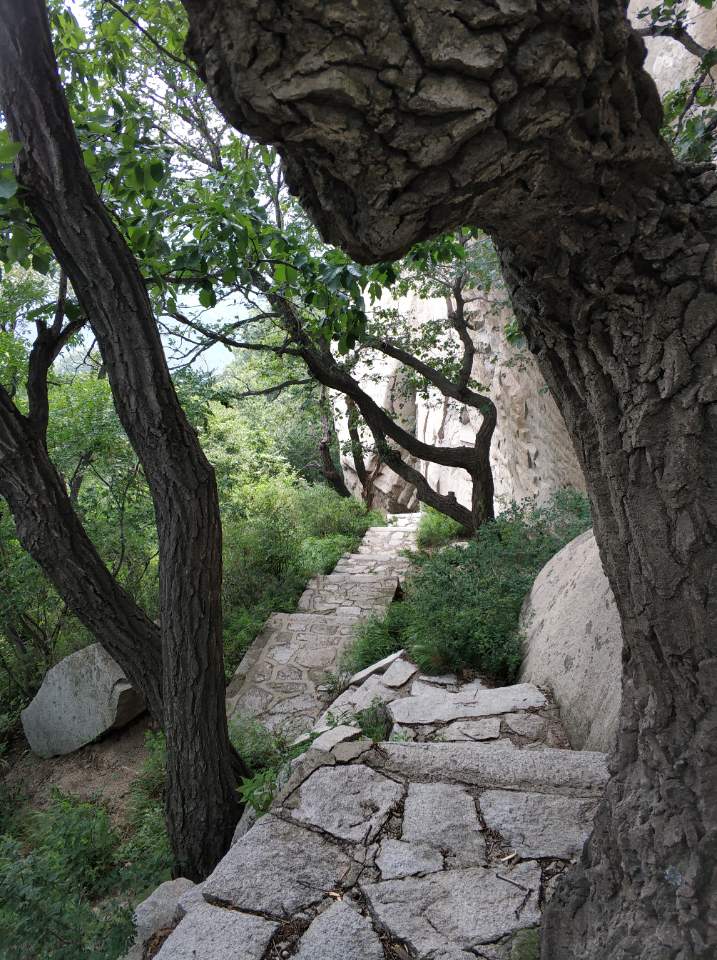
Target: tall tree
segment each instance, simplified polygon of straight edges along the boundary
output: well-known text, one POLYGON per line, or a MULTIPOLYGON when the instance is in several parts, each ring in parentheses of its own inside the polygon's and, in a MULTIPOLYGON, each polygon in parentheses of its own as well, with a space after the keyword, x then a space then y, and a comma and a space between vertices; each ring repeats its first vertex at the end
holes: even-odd
POLYGON ((0 5, 0 102, 13 139, 23 146, 15 164, 24 199, 70 281, 87 316, 102 353, 119 418, 141 462, 153 497, 159 539, 163 717, 168 749, 167 818, 177 872, 196 880, 205 876, 227 848, 239 813, 233 752, 229 741, 224 702, 221 617, 221 532, 215 479, 176 397, 143 278, 130 251, 99 198, 87 172, 60 83, 45 6, 41 1, 1 0, 0 5))
POLYGON ((563 881, 547 910, 542 941, 549 959, 712 958, 717 948, 717 805, 717 708, 714 695, 717 658, 715 570, 717 566, 717 375, 717 177, 709 165, 678 162, 660 133, 663 112, 653 83, 643 69, 644 45, 627 21, 624 0, 499 0, 495 3, 363 2, 256 4, 247 0, 184 0, 191 24, 189 47, 227 120, 261 141, 278 145, 289 186, 298 193, 325 237, 364 262, 400 256, 416 241, 465 223, 480 225, 496 242, 517 315, 571 433, 588 484, 601 556, 619 607, 625 639, 623 713, 609 786, 581 861, 563 881))

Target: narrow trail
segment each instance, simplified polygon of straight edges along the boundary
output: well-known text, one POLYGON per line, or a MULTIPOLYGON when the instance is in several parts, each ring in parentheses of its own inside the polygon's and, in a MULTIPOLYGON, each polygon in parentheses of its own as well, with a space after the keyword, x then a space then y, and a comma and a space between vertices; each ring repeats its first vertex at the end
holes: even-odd
POLYGON ((320 689, 327 673, 337 670, 341 653, 350 641, 356 624, 374 614, 382 614, 392 602, 410 563, 400 552, 415 547, 415 532, 419 518, 418 514, 389 515, 390 525, 369 528, 357 552, 342 557, 330 575, 314 577, 299 600, 297 613, 273 613, 244 657, 227 690, 228 716, 239 714, 256 717, 270 729, 280 725, 291 736, 310 730, 321 711, 324 697, 320 689))
POLYGON ((350 685, 324 712, 318 687, 325 671, 334 668, 356 622, 389 606, 407 566, 399 551, 413 543, 415 518, 408 517, 389 528, 371 528, 357 553, 344 558, 331 576, 315 578, 302 597, 298 614, 272 616, 232 686, 229 710, 255 714, 266 724, 289 723, 295 731, 313 730, 318 735, 307 752, 292 763, 287 779, 268 813, 241 835, 207 880, 183 894, 176 909, 174 929, 155 956, 164 960, 537 960, 540 916, 560 874, 579 855, 608 775, 603 753, 571 751, 557 711, 547 694, 530 683, 495 688, 478 678, 464 683, 455 676, 427 676, 400 653, 354 676, 350 685), (356 724, 355 712, 379 701, 392 727, 390 739, 378 744, 365 738, 356 724))

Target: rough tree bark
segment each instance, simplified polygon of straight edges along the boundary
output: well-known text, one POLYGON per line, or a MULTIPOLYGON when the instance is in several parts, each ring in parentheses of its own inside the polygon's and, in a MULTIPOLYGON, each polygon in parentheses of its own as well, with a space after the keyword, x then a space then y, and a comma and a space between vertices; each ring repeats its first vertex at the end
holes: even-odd
POLYGON ((565 877, 546 912, 543 940, 547 960, 693 960, 717 954, 717 716, 714 693, 717 682, 717 497, 717 178, 710 168, 677 164, 659 134, 662 113, 654 84, 643 70, 644 44, 627 23, 623 0, 497 0, 493 2, 358 0, 319 5, 308 0, 258 4, 244 0, 184 0, 191 23, 189 45, 223 114, 246 133, 279 146, 290 186, 300 195, 325 236, 364 261, 400 255, 415 241, 466 222, 488 230, 499 248, 516 311, 566 422, 586 475, 601 556, 620 610, 625 639, 623 711, 610 782, 582 861, 565 877))
POLYGON ((168 752, 167 818, 176 872, 193 879, 205 877, 228 847, 239 811, 233 753, 229 741, 224 702, 221 606, 221 533, 216 486, 212 470, 176 398, 143 280, 130 251, 99 200, 85 168, 59 80, 44 3, 39 0, 0 0, 0 100, 12 137, 24 146, 15 165, 26 201, 69 279, 88 317, 101 350, 118 415, 144 469, 154 502, 160 549, 160 598, 163 671, 163 713, 168 752))

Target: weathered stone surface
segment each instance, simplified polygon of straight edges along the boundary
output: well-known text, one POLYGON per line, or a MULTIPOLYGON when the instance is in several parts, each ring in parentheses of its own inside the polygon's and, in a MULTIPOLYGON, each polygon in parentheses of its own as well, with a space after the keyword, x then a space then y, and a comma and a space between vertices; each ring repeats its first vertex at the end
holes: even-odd
POLYGON ((203 888, 202 884, 197 884, 183 894, 178 901, 175 913, 175 921, 179 921, 185 917, 190 912, 200 906, 203 906, 206 902, 203 895, 203 888))
POLYGON ((450 780, 485 788, 502 788, 583 797, 600 796, 608 779, 606 759, 604 753, 584 752, 548 748, 532 750, 498 749, 489 744, 479 743, 436 743, 432 742, 406 743, 387 742, 366 757, 366 762, 377 768, 401 776, 418 780, 450 780))
POLYGON ((321 716, 315 725, 313 730, 321 732, 330 729, 333 723, 351 724, 358 711, 368 708, 376 699, 387 704, 400 696, 399 691, 384 685, 380 676, 371 676, 361 685, 357 687, 350 687, 341 694, 321 716))
POLYGON ((369 920, 345 902, 337 902, 324 912, 318 915, 301 938, 296 956, 296 960, 383 960, 384 955, 381 943, 369 920))
POLYGON ((496 739, 500 734, 500 719, 495 716, 480 720, 463 720, 454 722, 442 728, 436 732, 434 739, 448 741, 478 741, 496 739))
POLYGON ((367 842, 376 836, 392 809, 403 796, 402 787, 394 781, 361 764, 355 764, 321 768, 315 771, 295 792, 285 803, 285 810, 296 821, 316 827, 339 838, 356 842, 367 842))
POLYGON ((443 693, 437 689, 435 693, 407 697, 392 704, 390 710, 396 722, 406 724, 424 724, 497 715, 523 709, 546 707, 547 701, 539 689, 531 684, 519 684, 514 686, 491 689, 480 689, 466 693, 443 693))
POLYGON ((622 669, 622 637, 620 621, 613 594, 603 570, 597 546, 591 530, 575 539, 554 556, 539 574, 525 602, 521 616, 521 628, 525 635, 525 654, 521 674, 522 679, 551 687, 561 711, 561 718, 574 749, 611 750, 616 733, 621 699, 622 669))
POLYGON ((206 904, 190 912, 166 941, 156 956, 157 960, 261 960, 272 936, 278 928, 278 924, 256 917, 206 904))
POLYGON ((399 658, 390 666, 383 677, 383 682, 385 686, 395 688, 402 687, 414 676, 418 669, 417 666, 402 658, 399 658))
POLYGON ((485 862, 485 843, 478 817, 474 799, 460 786, 444 783, 410 783, 404 807, 402 838, 407 841, 423 843, 445 852, 448 866, 474 866, 485 862))
POLYGON ((99 644, 95 643, 66 657, 48 671, 37 694, 21 715, 24 733, 33 752, 45 758, 70 753, 91 742, 109 730, 122 727, 144 711, 145 707, 140 696, 127 681, 121 668, 99 644))
POLYGON ((382 840, 379 854, 376 858, 376 865, 381 871, 382 879, 386 880, 436 872, 444 869, 443 857, 439 849, 427 843, 420 843, 391 839, 382 840))
POLYGON ((482 794, 479 800, 481 812, 488 828, 499 833, 510 847, 522 858, 544 858, 571 859, 578 855, 591 830, 592 822, 598 801, 523 792, 489 790, 482 794))
POLYGON ((538 715, 526 713, 508 714, 502 718, 509 731, 523 737, 534 739, 541 739, 545 734, 548 726, 546 720, 538 715))
POLYGON ((489 943, 520 929, 535 926, 539 921, 538 895, 541 869, 533 861, 520 864, 511 871, 477 867, 432 874, 423 878, 411 878, 362 885, 362 889, 380 922, 396 937, 410 944, 419 956, 428 956, 432 950, 439 955, 450 949, 474 950, 484 943, 489 943), (498 874, 509 878, 501 880, 498 874))
POLYGON ((375 674, 383 674, 390 666, 393 663, 401 657, 405 651, 401 650, 388 656, 353 675, 350 680, 351 686, 357 686, 361 684, 371 676, 375 674))
POLYGON ((135 908, 134 919, 136 930, 135 941, 123 960, 143 960, 144 946, 155 933, 173 924, 181 898, 196 889, 194 882, 184 878, 179 878, 163 883, 135 908))
POLYGON ((202 886, 206 900, 229 904, 237 908, 279 917, 287 917, 321 900, 329 890, 336 889, 348 873, 351 865, 349 858, 335 845, 323 837, 296 824, 285 822, 270 814, 264 817, 231 848, 202 886))
POLYGON ((337 745, 342 742, 354 740, 362 736, 360 728, 345 724, 341 724, 322 733, 312 744, 312 749, 325 752, 330 752, 337 745))

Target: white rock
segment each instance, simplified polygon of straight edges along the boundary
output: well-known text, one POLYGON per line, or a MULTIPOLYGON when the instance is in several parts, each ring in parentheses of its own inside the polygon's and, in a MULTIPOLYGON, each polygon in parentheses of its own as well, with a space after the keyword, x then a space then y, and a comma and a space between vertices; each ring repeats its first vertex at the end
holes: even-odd
POLYGON ((616 735, 621 699, 622 671, 622 635, 620 621, 612 591, 604 573, 593 533, 589 531, 572 541, 550 560, 537 577, 521 613, 521 628, 525 635, 525 656, 521 673, 522 679, 551 687, 561 711, 561 717, 572 746, 577 749, 610 751, 616 735))
POLYGON ((368 842, 375 837, 402 796, 402 787, 394 781, 361 764, 320 767, 305 780, 285 803, 285 811, 294 820, 320 829, 338 838, 355 842, 368 842))
POLYGON ((405 650, 400 650, 356 673, 350 678, 350 686, 356 686, 361 684, 372 675, 384 673, 392 663, 398 659, 404 654, 405 650))
POLYGON ((495 716, 478 720, 462 720, 451 723, 437 731, 435 739, 446 741, 480 741, 496 739, 500 734, 500 719, 495 716))
POLYGON ((111 729, 122 727, 144 711, 145 707, 141 697, 127 681, 124 672, 97 642, 66 657, 48 671, 37 694, 21 715, 24 732, 32 750, 43 758, 70 753, 91 742, 111 729))
POLYGON ((444 954, 450 950, 476 951, 484 943, 491 943, 520 929, 535 926, 540 920, 538 901, 541 873, 539 866, 533 862, 520 863, 513 871, 478 868, 450 870, 420 878, 410 878, 361 885, 375 915, 393 937, 410 945, 418 956, 424 957, 444 954), (498 874, 509 877, 509 881, 500 878, 498 874))
POLYGON ((301 938, 295 960, 383 960, 384 954, 380 941, 369 920, 345 902, 337 902, 318 915, 301 938))
POLYGON ((379 854, 376 858, 376 866, 380 869, 383 880, 395 879, 420 874, 425 874, 439 871, 443 869, 443 857, 440 851, 427 843, 418 843, 386 838, 381 844, 379 854))
POLYGON ((490 790, 480 796, 481 812, 488 828, 499 833, 510 847, 522 858, 545 858, 570 859, 578 855, 591 830, 597 802, 566 797, 522 792, 490 790))
POLYGON ((145 945, 157 932, 173 925, 179 904, 183 897, 197 889, 192 881, 184 878, 178 878, 161 884, 143 901, 135 908, 134 917, 136 932, 134 944, 125 956, 124 960, 143 960, 145 945))
POLYGON ((427 724, 496 715, 523 709, 544 707, 548 704, 543 694, 533 684, 519 684, 512 686, 485 690, 466 695, 459 693, 438 693, 407 697, 391 703, 389 708, 395 722, 406 724, 427 724))
POLYGON ((262 960, 271 938, 280 925, 258 917, 206 904, 190 912, 170 936, 156 955, 156 960, 229 960, 262 960))
POLYGON ((342 742, 354 740, 363 736, 359 727, 342 724, 327 730, 318 737, 312 744, 312 749, 324 752, 329 752, 337 745, 342 742))
POLYGON ((384 685, 394 688, 401 687, 409 681, 418 670, 417 666, 404 659, 400 658, 393 662, 384 675, 383 680, 384 685))
POLYGON ((445 783, 410 783, 405 801, 402 834, 403 840, 425 844, 444 852, 449 859, 449 866, 473 866, 485 863, 485 841, 477 814, 475 801, 462 786, 445 783))

